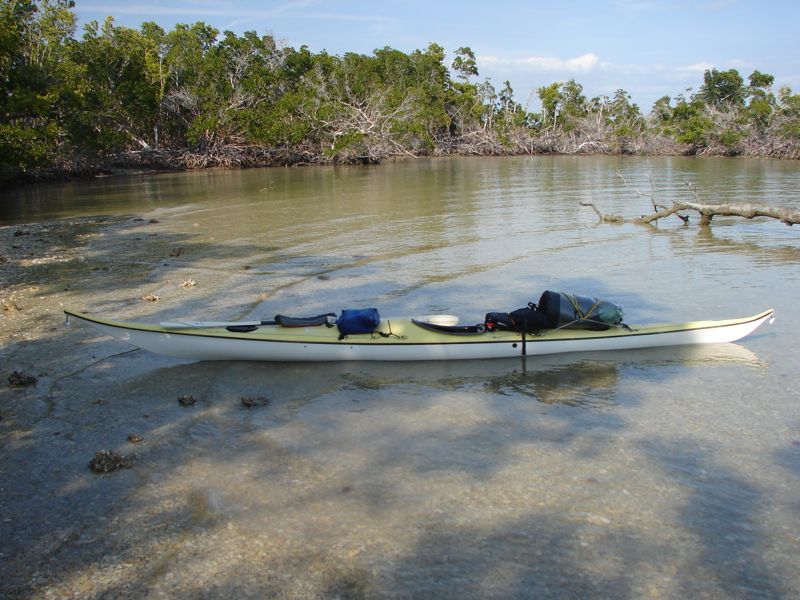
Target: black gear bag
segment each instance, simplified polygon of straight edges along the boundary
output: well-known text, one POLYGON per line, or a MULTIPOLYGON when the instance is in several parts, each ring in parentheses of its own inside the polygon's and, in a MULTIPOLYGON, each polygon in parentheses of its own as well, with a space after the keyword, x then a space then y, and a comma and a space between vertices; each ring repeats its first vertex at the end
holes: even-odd
POLYGON ((573 328, 593 330, 606 330, 613 326, 618 327, 624 327, 623 318, 623 309, 615 303, 593 297, 581 296, 559 292, 545 291, 539 300, 538 309, 546 318, 548 328, 573 328))

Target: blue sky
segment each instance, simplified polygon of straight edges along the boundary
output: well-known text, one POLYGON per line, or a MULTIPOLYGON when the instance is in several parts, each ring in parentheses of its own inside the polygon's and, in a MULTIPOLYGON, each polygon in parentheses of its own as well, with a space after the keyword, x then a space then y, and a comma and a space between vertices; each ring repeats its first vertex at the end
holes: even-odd
POLYGON ((477 54, 480 79, 489 77, 498 89, 509 79, 519 102, 537 109, 536 88, 572 78, 583 85, 587 97, 612 93, 619 88, 626 89, 645 112, 663 95, 673 96, 700 87, 704 70, 737 68, 745 79, 754 69, 776 76, 775 89, 785 84, 800 93, 800 55, 799 51, 800 0, 529 0, 384 1, 374 0, 76 0, 76 11, 81 25, 113 15, 116 24, 137 28, 143 21, 155 21, 167 30, 177 23, 203 21, 223 31, 268 33, 292 47, 306 45, 313 51, 369 53, 386 45, 407 52, 438 42, 448 52, 448 65, 457 47, 468 46, 477 54))

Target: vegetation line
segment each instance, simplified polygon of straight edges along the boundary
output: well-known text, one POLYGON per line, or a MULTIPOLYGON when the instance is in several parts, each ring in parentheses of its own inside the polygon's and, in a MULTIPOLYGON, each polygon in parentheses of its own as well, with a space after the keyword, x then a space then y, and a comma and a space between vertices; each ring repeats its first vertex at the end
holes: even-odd
POLYGON ((531 112, 516 101, 510 81, 498 91, 489 79, 480 80, 474 53, 467 47, 458 48, 449 68, 442 47, 434 43, 408 54, 385 46, 369 55, 350 53, 337 56, 284 46, 269 35, 222 33, 204 23, 180 24, 168 33, 152 21, 137 30, 116 26, 110 17, 101 25, 92 21, 77 39, 73 0, 0 0, 0 182, 89 174, 115 167, 179 169, 190 168, 373 162, 396 156, 537 154, 542 153, 702 154, 800 158, 800 96, 786 86, 773 93, 774 76, 754 71, 746 83, 737 70, 708 70, 696 95, 660 98, 645 116, 624 90, 587 100, 575 79, 539 87, 540 112, 531 112))

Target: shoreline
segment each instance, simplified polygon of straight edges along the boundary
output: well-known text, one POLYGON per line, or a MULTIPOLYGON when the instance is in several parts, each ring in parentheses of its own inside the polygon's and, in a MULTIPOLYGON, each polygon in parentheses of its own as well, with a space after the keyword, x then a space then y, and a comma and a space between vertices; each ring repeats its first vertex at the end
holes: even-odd
POLYGON ((211 170, 240 170, 256 168, 305 167, 339 165, 377 165, 387 162, 437 158, 462 157, 476 158, 538 156, 583 156, 686 157, 775 160, 795 161, 800 159, 800 155, 786 155, 735 153, 720 147, 694 148, 688 145, 675 145, 663 151, 613 151, 589 144, 589 149, 571 152, 547 151, 517 151, 481 153, 469 151, 437 151, 423 155, 400 154, 343 161, 334 160, 321 155, 312 155, 306 149, 294 150, 255 146, 235 146, 231 147, 238 157, 228 155, 224 146, 220 152, 197 153, 187 148, 174 150, 146 150, 120 153, 105 161, 92 161, 81 165, 78 161, 58 170, 43 169, 34 173, 30 176, 13 178, 7 182, 10 190, 29 185, 109 178, 211 170))

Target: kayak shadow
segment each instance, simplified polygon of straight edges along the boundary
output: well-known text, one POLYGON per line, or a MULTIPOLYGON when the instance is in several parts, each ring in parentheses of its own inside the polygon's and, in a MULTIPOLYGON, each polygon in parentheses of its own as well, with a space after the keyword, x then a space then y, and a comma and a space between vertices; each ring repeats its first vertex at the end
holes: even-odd
POLYGON ((321 375, 327 380, 339 378, 351 389, 368 391, 401 385, 415 385, 439 390, 462 391, 479 391, 501 397, 525 397, 547 405, 561 405, 582 408, 602 408, 618 404, 617 392, 621 377, 637 377, 656 381, 673 376, 675 368, 685 368, 736 365, 763 370, 767 365, 754 352, 742 345, 729 343, 653 349, 645 351, 616 351, 601 353, 578 353, 485 361, 470 361, 399 363, 364 362, 360 363, 324 363, 302 367, 321 375))

